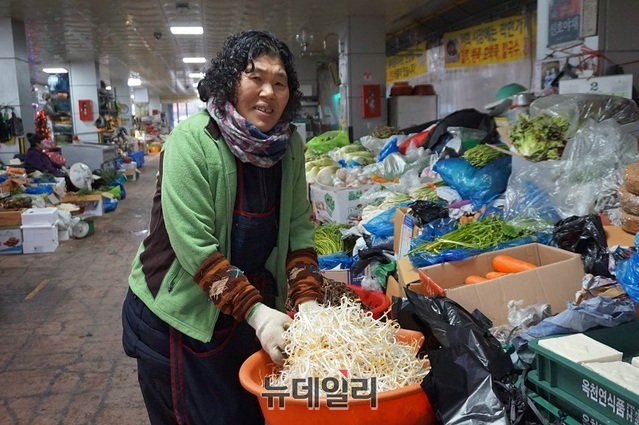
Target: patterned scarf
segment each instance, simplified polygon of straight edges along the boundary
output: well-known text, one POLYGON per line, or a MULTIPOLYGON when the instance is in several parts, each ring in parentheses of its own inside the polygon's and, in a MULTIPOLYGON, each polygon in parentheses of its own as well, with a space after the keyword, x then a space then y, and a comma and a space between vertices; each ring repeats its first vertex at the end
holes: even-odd
POLYGON ((290 122, 279 122, 268 134, 264 133, 238 113, 232 104, 228 102, 224 105, 225 116, 222 117, 212 99, 207 102, 207 109, 212 118, 216 121, 226 143, 235 156, 245 163, 250 163, 263 168, 270 168, 284 157, 291 134, 290 122))

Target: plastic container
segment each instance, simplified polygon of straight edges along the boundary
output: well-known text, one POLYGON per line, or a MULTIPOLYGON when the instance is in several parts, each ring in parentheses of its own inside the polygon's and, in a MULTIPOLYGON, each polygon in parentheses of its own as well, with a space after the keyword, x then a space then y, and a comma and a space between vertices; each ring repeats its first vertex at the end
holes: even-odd
MULTIPOLYGON (((526 375, 527 385, 539 394, 574 417, 581 418, 585 415, 603 424, 624 424, 631 425, 639 423, 639 396, 589 369, 540 346, 537 339, 529 342, 529 347, 535 354, 535 369, 526 375)), ((639 351, 639 321, 634 321, 611 328, 602 328, 585 332, 590 337, 622 352, 624 361, 638 355, 639 351)))
MULTIPOLYGON (((380 319, 390 306, 390 300, 384 293, 376 291, 367 290, 358 285, 345 284, 355 292, 362 302, 372 314, 373 318, 380 319)), ((295 313, 291 311, 287 311, 288 315, 293 319, 295 313)))
MULTIPOLYGON (((267 425, 313 425, 336 424, 363 425, 377 424, 390 425, 433 425, 437 423, 435 414, 425 393, 419 383, 395 390, 382 392, 377 395, 377 409, 371 408, 369 399, 354 400, 349 396, 347 408, 343 409, 328 408, 326 397, 319 397, 320 404, 319 409, 308 408, 308 399, 295 399, 282 392, 284 406, 281 408, 276 396, 273 407, 269 409, 264 384, 264 378, 272 373, 273 367, 269 356, 263 349, 246 359, 239 372, 240 381, 245 388, 257 397, 267 425)), ((423 335, 418 332, 400 329, 397 334, 399 340, 410 341, 422 339, 423 335)))
POLYGON ((413 87, 408 84, 408 82, 395 82, 391 88, 390 92, 390 96, 403 96, 412 95, 413 93, 413 87))
POLYGON ((383 292, 367 290, 357 285, 347 284, 347 286, 355 291, 364 305, 368 307, 375 319, 379 319, 390 307, 390 300, 383 292))

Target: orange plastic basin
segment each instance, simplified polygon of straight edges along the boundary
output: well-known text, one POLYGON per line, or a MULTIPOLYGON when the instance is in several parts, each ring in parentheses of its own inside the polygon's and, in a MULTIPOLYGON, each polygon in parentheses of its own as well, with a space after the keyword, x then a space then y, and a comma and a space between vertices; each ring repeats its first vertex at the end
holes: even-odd
MULTIPOLYGON (((377 395, 377 408, 372 410, 369 399, 355 400, 349 398, 347 409, 328 408, 326 397, 320 397, 319 409, 309 409, 307 405, 308 399, 294 399, 289 396, 284 397, 283 407, 280 406, 276 397, 272 408, 268 408, 268 399, 262 394, 266 392, 275 393, 264 389, 264 377, 273 373, 273 364, 267 353, 261 350, 248 358, 241 367, 239 374, 241 385, 257 397, 267 425, 313 425, 336 424, 363 425, 377 424, 390 425, 428 425, 437 423, 436 418, 428 399, 419 383, 393 390, 382 392, 377 395)), ((423 335, 419 332, 401 329, 397 333, 398 339, 408 341, 423 339, 423 335)))

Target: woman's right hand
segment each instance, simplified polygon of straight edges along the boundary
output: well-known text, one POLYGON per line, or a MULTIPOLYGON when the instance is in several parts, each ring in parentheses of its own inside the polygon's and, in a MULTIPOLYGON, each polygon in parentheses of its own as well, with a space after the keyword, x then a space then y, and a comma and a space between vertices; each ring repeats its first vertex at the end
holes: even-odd
POLYGON ((285 342, 283 334, 289 326, 292 320, 288 315, 267 306, 259 302, 251 311, 247 318, 247 322, 256 330, 256 335, 264 349, 275 363, 282 364, 285 358, 284 350, 285 342))

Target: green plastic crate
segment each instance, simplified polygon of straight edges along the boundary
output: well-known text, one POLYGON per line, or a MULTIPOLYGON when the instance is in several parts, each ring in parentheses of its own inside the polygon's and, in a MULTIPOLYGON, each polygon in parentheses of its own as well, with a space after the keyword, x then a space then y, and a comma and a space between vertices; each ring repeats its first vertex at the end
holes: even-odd
MULTIPOLYGON (((576 419, 571 416, 558 407, 554 405, 549 401, 532 391, 528 390, 527 392, 527 396, 534 404, 545 419, 554 424, 577 425, 581 425, 586 423, 591 424, 590 422, 583 422, 576 419)), ((595 421, 592 425, 598 425, 595 421)))
MULTIPOLYGON (((531 387, 539 394, 557 406, 564 409, 574 417, 581 418, 585 415, 603 424, 635 425, 639 423, 639 395, 632 392, 588 369, 540 346, 537 339, 529 342, 529 347, 535 354, 535 369, 527 374, 527 385, 531 387)), ((622 352, 624 362, 639 354, 639 321, 634 321, 611 328, 601 328, 583 333, 590 337, 622 352)))

